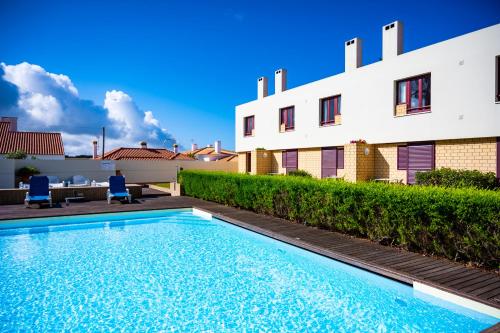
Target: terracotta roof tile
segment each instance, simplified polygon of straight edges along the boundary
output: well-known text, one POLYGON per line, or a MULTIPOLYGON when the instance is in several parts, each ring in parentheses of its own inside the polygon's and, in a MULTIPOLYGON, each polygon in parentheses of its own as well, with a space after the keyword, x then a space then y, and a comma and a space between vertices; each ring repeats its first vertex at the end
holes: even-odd
POLYGON ((10 123, 6 122, 0 122, 0 154, 4 154, 18 150, 22 150, 31 155, 64 155, 64 149, 61 133, 37 132, 14 132, 9 130, 10 123))
POLYGON ((104 159, 113 160, 160 160, 183 159, 187 159, 191 160, 194 159, 184 154, 178 153, 177 154, 172 151, 166 149, 160 148, 130 148, 122 147, 110 151, 104 154, 104 159))

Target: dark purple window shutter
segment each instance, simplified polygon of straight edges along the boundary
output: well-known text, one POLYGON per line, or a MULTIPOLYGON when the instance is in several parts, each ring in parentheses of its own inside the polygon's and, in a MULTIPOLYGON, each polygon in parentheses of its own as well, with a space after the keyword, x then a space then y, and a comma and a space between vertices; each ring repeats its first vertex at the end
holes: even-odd
POLYGON ((344 148, 337 148, 337 168, 340 169, 344 169, 344 148))
POLYGON ((298 151, 296 150, 288 150, 286 156, 286 164, 287 172, 289 171, 296 170, 298 166, 298 151))
POLYGON ((329 147, 330 148, 322 148, 321 166, 322 174, 322 178, 330 177, 332 176, 336 176, 337 174, 337 150, 338 149, 329 147))
POLYGON ((420 144, 408 145, 408 177, 407 181, 410 185, 415 183, 415 176, 417 171, 426 171, 434 169, 434 143, 430 144, 420 144))
MULTIPOLYGON (((500 137, 497 137, 496 156, 497 154, 496 165, 496 175, 500 180, 500 137)), ((499 70, 498 68, 499 72, 500 72, 500 67, 499 70)), ((500 86, 500 81, 499 84, 500 86)))
POLYGON ((408 147, 406 146, 398 146, 397 149, 397 169, 400 170, 407 170, 408 168, 408 147))
POLYGON ((285 168, 286 168, 287 164, 287 158, 286 160, 287 151, 282 151, 282 167, 285 168))
POLYGON ((434 144, 423 144, 421 145, 408 145, 408 169, 413 170, 432 170, 434 166, 433 165, 434 159, 433 155, 434 155, 434 144))

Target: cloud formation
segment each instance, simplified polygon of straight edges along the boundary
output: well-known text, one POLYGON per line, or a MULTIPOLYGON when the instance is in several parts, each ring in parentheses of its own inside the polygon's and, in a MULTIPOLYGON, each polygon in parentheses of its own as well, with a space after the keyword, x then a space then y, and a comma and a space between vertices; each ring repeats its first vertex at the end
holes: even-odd
POLYGON ((62 133, 66 154, 72 155, 81 154, 91 154, 91 141, 97 138, 102 127, 106 126, 106 151, 121 146, 137 147, 139 141, 147 141, 150 147, 171 147, 175 140, 161 125, 151 111, 143 111, 136 105, 131 97, 124 92, 115 90, 106 92, 103 106, 96 105, 93 101, 81 99, 77 89, 67 75, 49 73, 40 66, 24 62, 16 65, 8 65, 0 62, 0 116, 15 116, 19 117, 18 124, 21 130, 44 131, 56 131, 62 133))

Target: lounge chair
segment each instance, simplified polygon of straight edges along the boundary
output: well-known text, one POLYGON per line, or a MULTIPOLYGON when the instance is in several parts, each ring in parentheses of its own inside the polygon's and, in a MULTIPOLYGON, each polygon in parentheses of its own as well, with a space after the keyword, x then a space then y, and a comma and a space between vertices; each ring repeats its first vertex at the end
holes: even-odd
POLYGON ((30 176, 30 187, 29 192, 26 192, 25 202, 25 206, 29 207, 30 204, 35 203, 41 204, 42 203, 49 203, 50 207, 52 207, 52 202, 51 191, 49 191, 49 181, 48 177, 44 176, 30 176))
POLYGON ((114 198, 119 199, 127 198, 129 203, 131 203, 132 199, 131 195, 129 192, 129 188, 128 190, 125 186, 125 178, 122 176, 110 176, 109 179, 109 188, 107 192, 107 198, 108 204, 110 204, 112 199, 114 198))

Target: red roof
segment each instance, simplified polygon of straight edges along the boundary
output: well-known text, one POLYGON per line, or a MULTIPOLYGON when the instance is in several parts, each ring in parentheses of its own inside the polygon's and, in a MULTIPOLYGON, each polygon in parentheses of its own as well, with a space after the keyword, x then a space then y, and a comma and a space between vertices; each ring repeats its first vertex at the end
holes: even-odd
POLYGON ((10 122, 0 122, 0 154, 6 154, 18 150, 22 150, 28 154, 33 155, 64 155, 64 148, 61 133, 35 132, 26 132, 10 131, 10 122))
POLYGON ((192 160, 194 159, 184 154, 179 153, 175 153, 169 150, 161 148, 158 149, 154 148, 131 148, 121 147, 110 151, 104 154, 104 159, 113 160, 171 160, 175 159, 182 160, 192 160))
MULTIPOLYGON (((193 151, 191 151, 191 150, 183 152, 185 154, 193 154, 194 156, 199 155, 210 155, 215 154, 215 148, 213 147, 205 147, 197 149, 193 151)), ((221 154, 224 155, 235 155, 237 154, 233 151, 222 149, 221 150, 221 154)))

